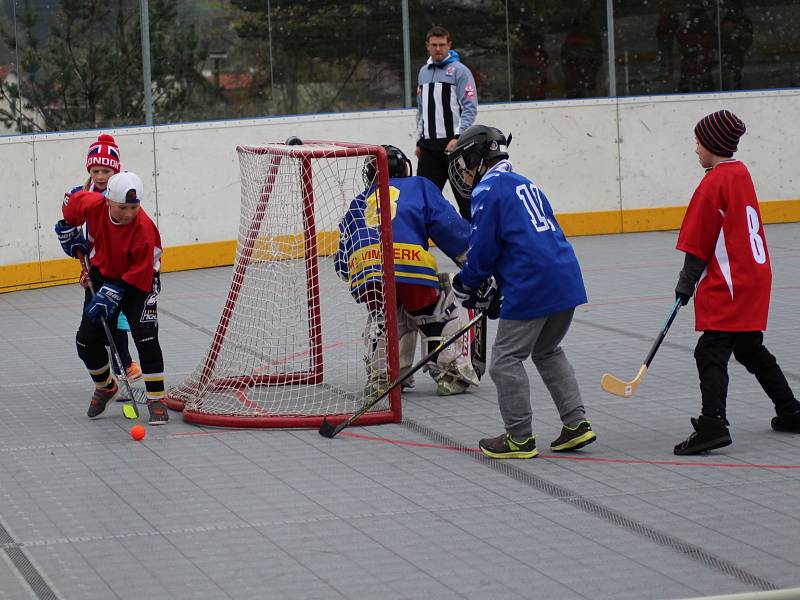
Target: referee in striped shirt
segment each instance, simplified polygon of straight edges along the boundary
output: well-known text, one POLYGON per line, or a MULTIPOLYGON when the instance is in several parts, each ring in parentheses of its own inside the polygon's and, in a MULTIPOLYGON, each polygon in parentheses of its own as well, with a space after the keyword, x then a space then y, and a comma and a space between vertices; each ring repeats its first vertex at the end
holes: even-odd
MULTIPOLYGON (((442 27, 435 26, 426 33, 426 48, 431 56, 418 72, 417 105, 416 155, 418 159, 417 175, 428 178, 442 190, 448 179, 448 154, 455 145, 460 134, 474 123, 478 106, 477 91, 472 73, 460 60, 457 52, 451 49, 452 43, 449 32, 442 27)), ((462 217, 471 221, 471 198, 463 196, 453 190, 462 217)))

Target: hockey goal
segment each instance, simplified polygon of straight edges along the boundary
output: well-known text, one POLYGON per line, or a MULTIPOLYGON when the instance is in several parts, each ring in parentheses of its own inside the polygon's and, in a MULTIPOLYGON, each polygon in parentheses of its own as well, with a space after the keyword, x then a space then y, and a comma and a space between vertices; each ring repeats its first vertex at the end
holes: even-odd
MULTIPOLYGON (((241 176, 241 211, 238 241, 230 288, 210 345, 198 367, 181 385, 171 389, 166 400, 171 409, 182 410, 185 421, 203 425, 237 427, 317 427, 325 416, 331 424, 343 421, 372 398, 376 388, 368 383, 368 374, 381 369, 384 383, 398 377, 397 326, 391 229, 391 211, 385 150, 379 146, 332 142, 308 142, 301 145, 273 144, 237 147, 241 176), (356 301, 350 292, 350 284, 338 277, 334 262, 339 244, 339 225, 354 198, 366 190, 362 174, 365 160, 375 161, 375 190, 369 259, 382 270, 382 293, 370 303, 373 319, 385 326, 386 352, 377 365, 368 363, 376 358, 367 349, 371 336, 366 303, 356 301)), ((399 387, 357 420, 357 424, 396 422, 402 418, 399 387)))

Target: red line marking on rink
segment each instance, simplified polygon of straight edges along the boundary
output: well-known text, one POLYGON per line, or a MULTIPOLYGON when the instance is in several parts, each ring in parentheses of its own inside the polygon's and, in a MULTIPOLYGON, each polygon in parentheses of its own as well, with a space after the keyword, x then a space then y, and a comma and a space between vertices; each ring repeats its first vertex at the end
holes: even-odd
MULTIPOLYGON (((539 456, 546 459, 617 464, 692 467, 723 468, 776 469, 793 470, 800 469, 800 464, 793 465, 777 464, 743 463, 722 463, 691 461, 663 460, 621 459, 588 456, 568 455, 552 455, 540 454, 539 456)), ((461 448, 432 443, 416 442, 371 436, 350 432, 341 432, 338 436, 368 441, 385 443, 393 445, 460 452, 478 453, 480 449, 474 448, 461 448)), ((169 437, 188 437, 216 435, 234 433, 252 432, 257 430, 255 429, 222 429, 213 431, 180 432, 169 435, 169 437)))
MULTIPOLYGON (((548 459, 626 464, 647 465, 660 465, 686 467, 739 468, 776 469, 800 469, 800 465, 760 464, 748 463, 713 463, 667 460, 614 459, 609 458, 571 455, 551 455, 539 454, 540 457, 548 459)), ((462 452, 479 452, 479 449, 467 448, 459 448, 437 444, 423 443, 370 436, 348 432, 343 432, 338 435, 369 441, 374 441, 403 446, 438 449, 462 452)))

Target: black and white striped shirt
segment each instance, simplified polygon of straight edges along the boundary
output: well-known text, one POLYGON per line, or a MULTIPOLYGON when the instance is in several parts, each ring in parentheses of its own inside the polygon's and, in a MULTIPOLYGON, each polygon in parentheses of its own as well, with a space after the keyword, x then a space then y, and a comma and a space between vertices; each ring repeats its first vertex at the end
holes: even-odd
POLYGON ((417 139, 448 140, 455 138, 463 131, 474 123, 478 106, 477 94, 474 79, 470 70, 456 58, 452 56, 440 63, 433 63, 431 59, 421 68, 418 78, 417 99, 417 139))

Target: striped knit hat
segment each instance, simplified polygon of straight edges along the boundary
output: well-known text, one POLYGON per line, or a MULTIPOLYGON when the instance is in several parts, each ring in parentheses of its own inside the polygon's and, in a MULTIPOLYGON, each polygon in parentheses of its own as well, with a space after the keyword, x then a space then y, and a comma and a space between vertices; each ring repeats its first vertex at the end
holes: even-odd
POLYGON ((717 156, 730 157, 737 151, 739 138, 746 132, 745 124, 734 114, 726 110, 722 110, 711 114, 700 120, 694 130, 697 140, 708 150, 717 156))

